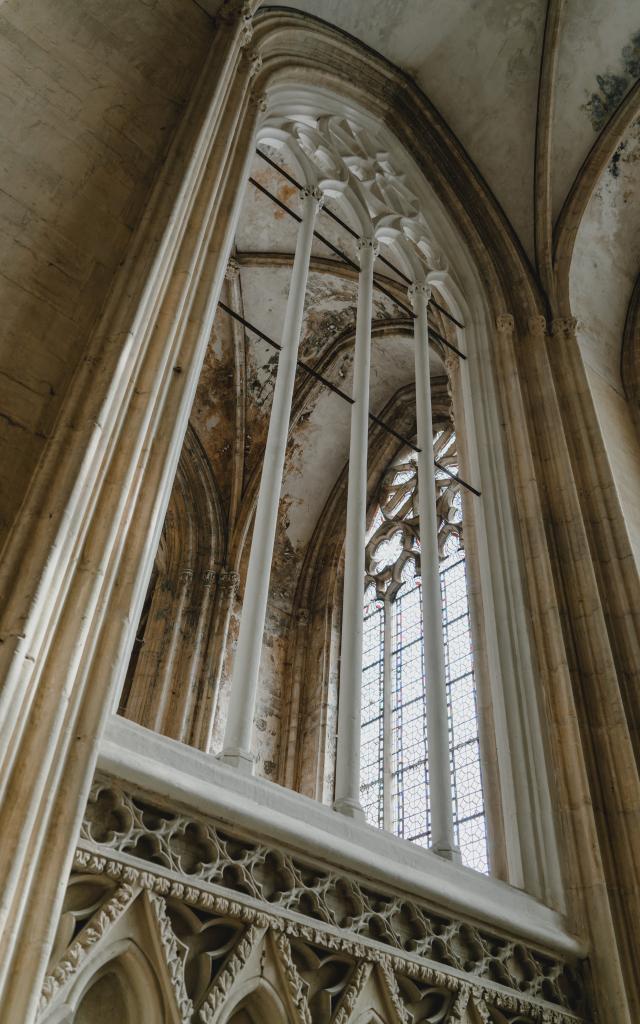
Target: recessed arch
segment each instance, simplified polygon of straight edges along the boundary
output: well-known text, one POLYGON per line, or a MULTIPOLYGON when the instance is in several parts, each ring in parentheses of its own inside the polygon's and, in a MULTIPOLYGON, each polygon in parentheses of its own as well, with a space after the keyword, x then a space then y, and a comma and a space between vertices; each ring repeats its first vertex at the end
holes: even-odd
POLYGON ((265 978, 253 978, 239 985, 229 1002, 221 1019, 221 1024, 289 1024, 289 1017, 283 1000, 273 985, 265 978))

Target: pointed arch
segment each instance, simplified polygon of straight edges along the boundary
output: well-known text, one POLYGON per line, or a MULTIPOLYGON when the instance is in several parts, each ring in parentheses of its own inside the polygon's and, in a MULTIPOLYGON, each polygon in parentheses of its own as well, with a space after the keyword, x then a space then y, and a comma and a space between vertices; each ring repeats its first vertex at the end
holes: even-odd
POLYGON ((190 425, 187 429, 143 611, 120 703, 120 710, 127 718, 177 739, 204 747, 210 733, 210 719, 216 699, 212 689, 212 674, 207 659, 207 647, 210 642, 216 612, 217 574, 225 563, 227 542, 225 516, 210 463, 194 428, 190 425))

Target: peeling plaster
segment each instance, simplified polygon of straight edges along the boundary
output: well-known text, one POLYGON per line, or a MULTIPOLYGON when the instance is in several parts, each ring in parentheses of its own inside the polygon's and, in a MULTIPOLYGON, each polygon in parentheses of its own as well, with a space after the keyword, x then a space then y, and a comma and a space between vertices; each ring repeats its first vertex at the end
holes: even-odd
POLYGON ((611 115, 620 104, 629 89, 635 80, 640 77, 640 30, 631 36, 631 40, 622 50, 621 61, 625 74, 607 72, 596 75, 599 91, 593 94, 584 106, 595 132, 599 132, 611 115))

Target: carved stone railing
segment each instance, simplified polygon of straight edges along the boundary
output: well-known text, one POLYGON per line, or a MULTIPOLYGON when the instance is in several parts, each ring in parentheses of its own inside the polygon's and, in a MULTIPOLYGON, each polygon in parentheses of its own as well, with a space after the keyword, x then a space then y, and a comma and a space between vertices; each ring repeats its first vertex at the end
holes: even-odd
MULTIPOLYGON (((104 775, 96 778, 89 799, 55 951, 42 994, 41 1021, 59 1020, 60 1004, 73 1007, 93 970, 120 950, 140 947, 157 978, 165 1005, 159 1018, 188 1024, 210 1024, 227 1020, 231 1007, 252 997, 276 1001, 255 1011, 259 1019, 301 1021, 307 1024, 342 1024, 354 1020, 479 1024, 558 1024, 586 1020, 583 963, 570 951, 571 940, 543 945, 456 911, 447 913, 439 903, 415 895, 400 866, 395 886, 347 868, 336 843, 336 857, 307 855, 291 821, 291 843, 269 837, 267 810, 264 828, 230 825, 228 809, 216 817, 184 808, 185 804, 104 775)), ((477 876, 479 887, 501 885, 477 876)), ((295 796, 280 789, 284 801, 295 796)), ((457 868, 460 877, 475 877, 457 868)))

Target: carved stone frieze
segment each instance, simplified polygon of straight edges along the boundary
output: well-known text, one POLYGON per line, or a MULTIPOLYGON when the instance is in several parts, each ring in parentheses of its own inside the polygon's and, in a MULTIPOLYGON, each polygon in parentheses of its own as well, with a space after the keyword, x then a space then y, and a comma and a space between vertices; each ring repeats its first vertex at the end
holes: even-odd
MULTIPOLYGON (((202 890, 199 886, 172 881, 155 871, 139 870, 115 860, 78 849, 75 865, 83 880, 91 872, 119 881, 124 873, 130 880, 107 899, 81 934, 83 948, 102 941, 109 942, 109 925, 128 913, 137 899, 146 899, 159 924, 166 979, 174 993, 183 1024, 215 1024, 224 1017, 226 1004, 263 974, 272 948, 284 986, 282 993, 295 1008, 294 1020, 300 1024, 343 1024, 351 1021, 374 970, 379 970, 397 1019, 408 1024, 436 1021, 440 1024, 467 1024, 470 1018, 489 1024, 574 1024, 581 1019, 570 1011, 534 1000, 502 986, 492 986, 406 958, 400 953, 390 954, 335 933, 330 933, 202 890), (185 975, 185 952, 194 941, 187 936, 179 939, 174 930, 175 915, 168 912, 169 901, 175 909, 177 900, 199 910, 198 923, 204 910, 207 922, 229 931, 233 919, 237 921, 227 956, 222 946, 222 967, 214 970, 211 982, 199 995, 185 975), (341 959, 346 982, 336 985, 336 955, 341 959), (312 1011, 308 998, 312 986, 315 998, 312 1011), (469 1005, 473 1006, 476 1018, 466 1016, 469 1005), (326 973, 322 965, 332 963, 334 968, 326 973), (311 968, 305 972, 298 969, 303 962, 311 968)), ((48 978, 41 1003, 41 1015, 54 1005, 81 959, 76 952, 77 940, 64 952, 48 978)))
MULTIPOLYGON (((474 1006, 498 1007, 500 1013, 519 1012, 539 1023, 545 1010, 551 1022, 572 1020, 585 1011, 580 967, 466 921, 446 915, 411 897, 404 897, 262 839, 237 833, 215 821, 170 808, 165 800, 128 791, 111 779, 100 779, 93 785, 75 864, 78 870, 101 873, 118 882, 126 871, 129 884, 251 926, 272 931, 289 989, 289 996, 304 1024, 316 1024, 313 1015, 307 1019, 305 986, 312 975, 301 966, 321 962, 311 951, 298 963, 299 943, 348 958, 355 966, 378 963, 400 1020, 405 1019, 399 1007, 426 998, 439 1003, 445 1021, 463 1019, 468 993, 473 993, 474 1006), (292 953, 288 942, 295 940, 296 948, 292 953)), ((211 1024, 256 939, 253 931, 240 941, 223 971, 212 986, 199 1011, 201 1019, 211 1024)), ((356 981, 353 971, 339 997, 342 1008, 356 981)))

